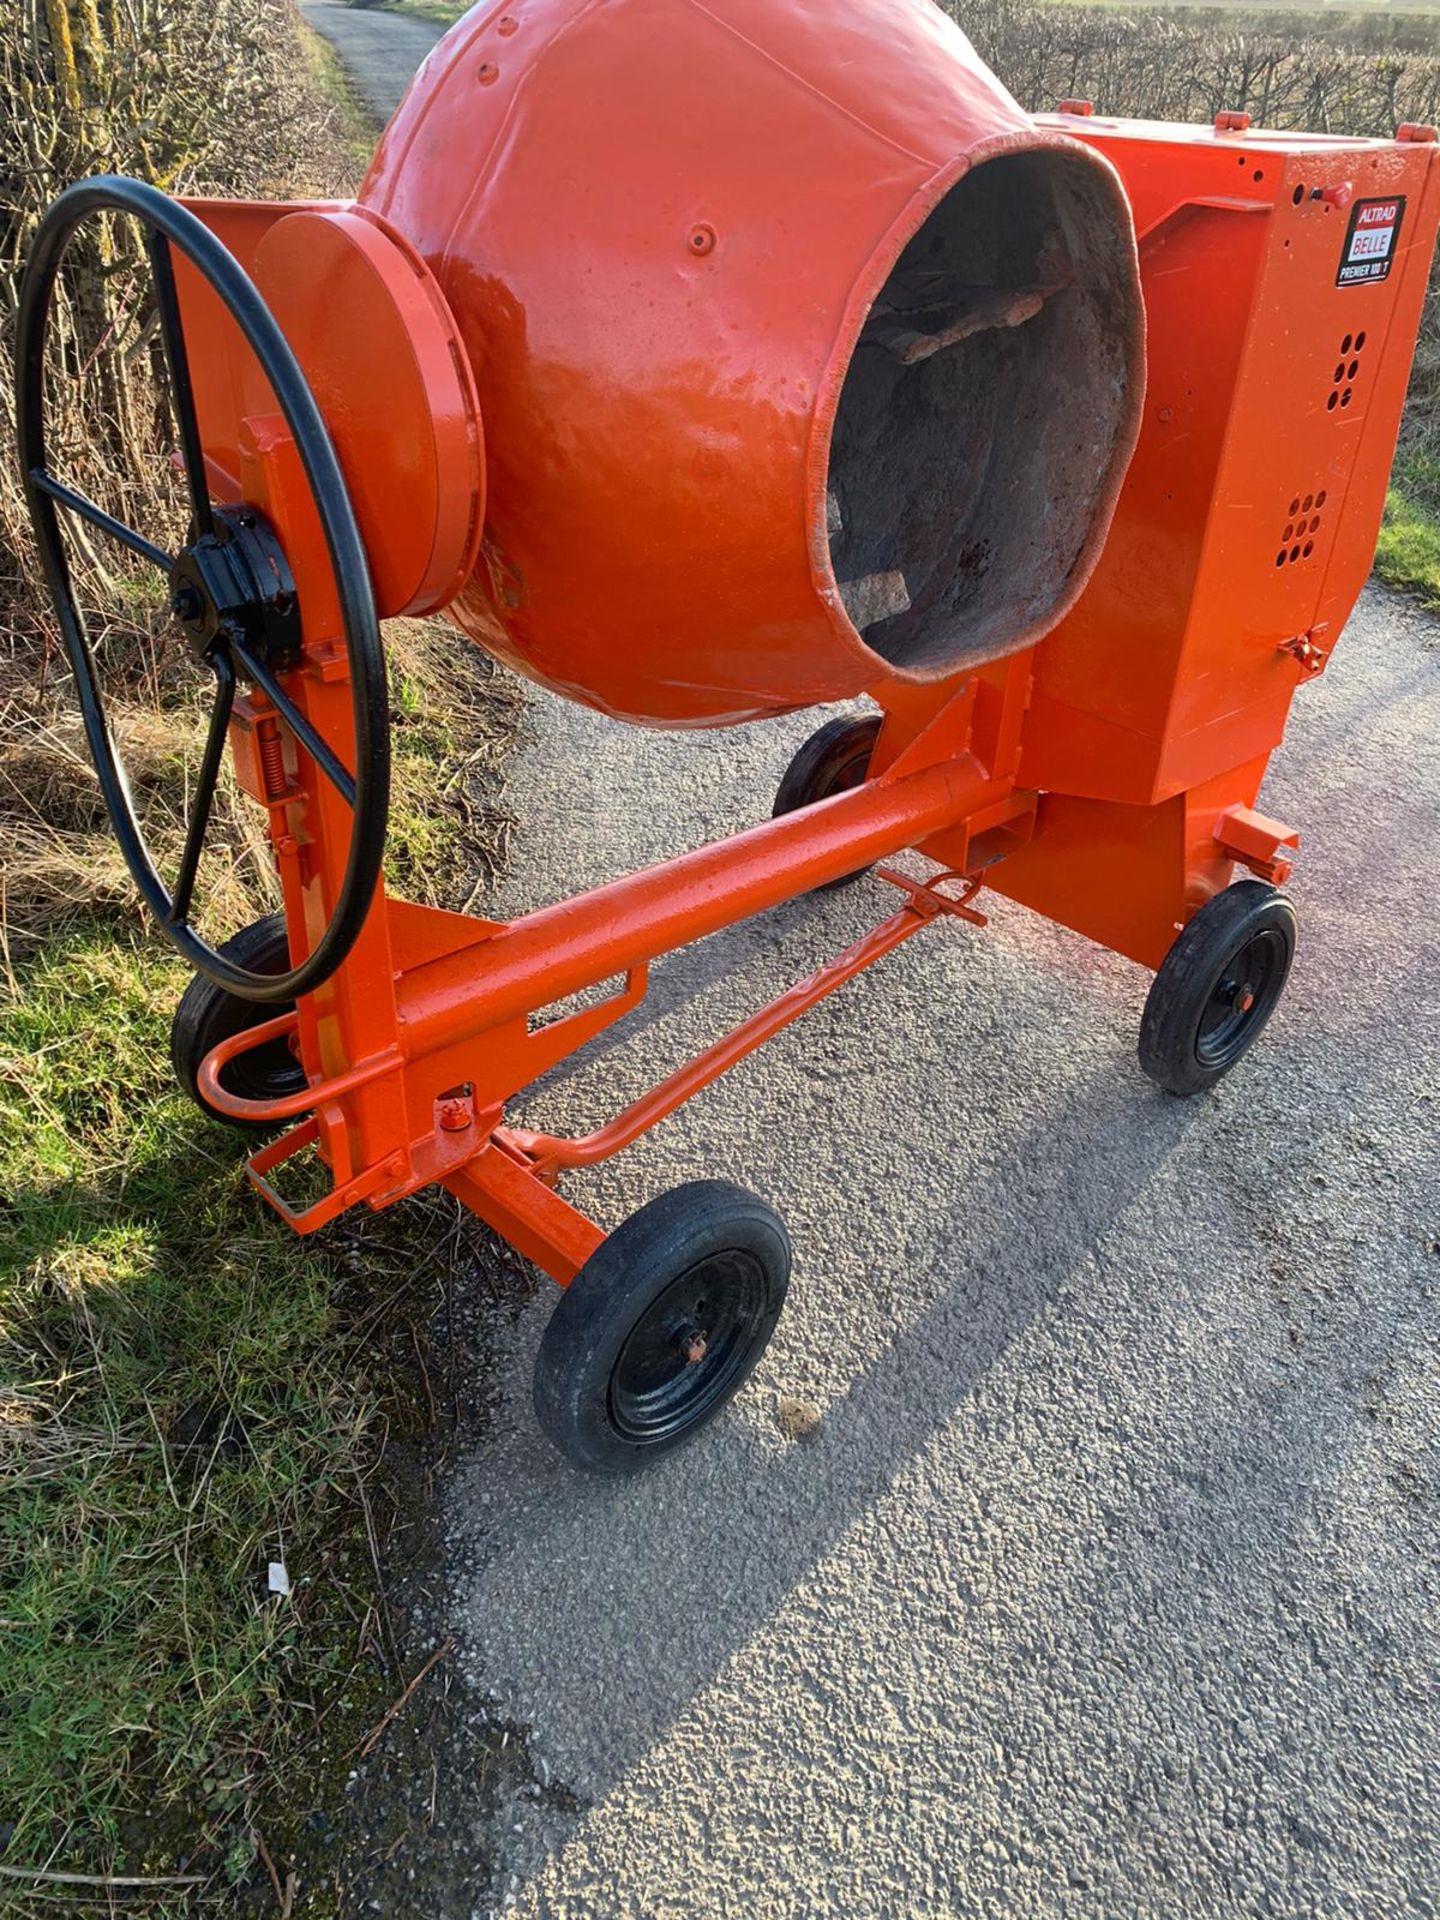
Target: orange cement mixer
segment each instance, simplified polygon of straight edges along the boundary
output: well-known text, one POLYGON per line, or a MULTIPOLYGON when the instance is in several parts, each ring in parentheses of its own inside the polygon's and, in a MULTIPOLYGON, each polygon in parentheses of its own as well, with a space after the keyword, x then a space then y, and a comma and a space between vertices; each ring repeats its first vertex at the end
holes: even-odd
POLYGON ((972 902, 988 884, 1156 969, 1139 1048, 1150 1079, 1177 1095, 1212 1084, 1250 1049, 1282 995, 1297 937, 1285 880, 1299 835, 1255 806, 1295 688, 1321 671, 1369 567, 1439 215, 1433 132, 1409 126, 1388 142, 1256 132, 1239 113, 1198 129, 1099 119, 1082 101, 1037 120, 1022 112, 928 0, 512 0, 477 7, 435 48, 382 141, 356 203, 179 203, 131 180, 84 181, 59 199, 36 237, 19 313, 20 449, 33 515, 99 778, 127 862, 161 929, 196 968, 171 1037, 177 1075, 205 1110, 247 1128, 290 1127, 249 1159, 253 1185, 297 1232, 441 1183, 561 1284, 534 1380, 540 1425, 581 1466, 628 1473, 697 1432, 742 1384, 773 1330, 790 1274, 785 1226, 764 1202, 713 1179, 662 1194, 608 1235, 560 1196, 559 1175, 615 1153, 824 996, 932 922, 984 923, 972 902), (503 662, 565 696, 642 725, 719 726, 852 697, 866 709, 822 726, 793 761, 767 819, 742 835, 503 925, 391 899, 380 881, 390 777, 381 616, 438 610, 503 662), (641 1003, 651 960, 750 914, 872 869, 899 902, 870 934, 592 1134, 573 1140, 506 1124, 507 1100, 641 1003), (52 464, 46 341, 66 245, 81 222, 129 218, 144 230, 192 525, 174 551, 87 498, 52 464), (66 555, 71 516, 161 569, 196 670, 214 681, 212 722, 178 869, 162 874, 136 817, 66 555), (285 911, 220 942, 195 926, 207 822, 224 753, 267 820, 285 911), (319 1156, 331 1190, 306 1208, 285 1200, 275 1177, 299 1154, 319 1156), (907 848, 929 859, 928 879, 880 863, 907 848))

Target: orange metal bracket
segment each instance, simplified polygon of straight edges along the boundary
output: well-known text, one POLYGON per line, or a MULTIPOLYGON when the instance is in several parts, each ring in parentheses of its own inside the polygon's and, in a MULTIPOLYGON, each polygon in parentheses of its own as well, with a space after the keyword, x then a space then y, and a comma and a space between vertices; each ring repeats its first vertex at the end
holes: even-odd
POLYGON ((460 1169, 444 1178, 444 1185, 503 1238, 562 1286, 567 1286, 605 1237, 602 1230, 556 1193, 514 1155, 503 1140, 496 1140, 460 1169))
POLYGON ((298 1235, 309 1235, 398 1177, 404 1165, 398 1155, 336 1184, 332 1191, 307 1209, 295 1209, 283 1198, 267 1176, 318 1143, 321 1123, 313 1116, 250 1158, 246 1166, 247 1179, 258 1194, 298 1235))
POLYGON ((619 1152, 819 1002, 938 918, 950 915, 984 927, 986 918, 968 906, 982 886, 977 878, 944 873, 923 883, 891 868, 879 868, 877 874, 910 895, 904 907, 824 967, 796 985, 644 1095, 604 1127, 576 1140, 524 1129, 500 1129, 495 1137, 525 1158, 540 1181, 552 1181, 561 1167, 588 1167, 619 1152), (939 891, 944 884, 959 878, 966 890, 957 898, 939 891))
POLYGON ((1226 809, 1216 824, 1214 837, 1218 844, 1240 864, 1273 884, 1284 885, 1293 871, 1293 855, 1300 847, 1300 833, 1248 807, 1237 806, 1226 809))
POLYGON ((1318 622, 1302 634, 1293 636, 1282 642, 1279 650, 1292 656, 1297 662, 1306 678, 1314 678, 1323 672, 1329 658, 1330 646, 1327 640, 1329 629, 1328 622, 1318 622))

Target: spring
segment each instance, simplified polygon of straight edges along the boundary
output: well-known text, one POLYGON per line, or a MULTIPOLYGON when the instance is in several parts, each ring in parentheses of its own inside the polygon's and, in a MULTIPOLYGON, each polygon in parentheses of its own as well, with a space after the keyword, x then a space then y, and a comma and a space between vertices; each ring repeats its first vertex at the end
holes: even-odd
POLYGON ((261 725, 258 731, 258 750, 261 772, 267 800, 273 802, 283 799, 289 785, 284 759, 283 743, 277 726, 273 720, 261 725))

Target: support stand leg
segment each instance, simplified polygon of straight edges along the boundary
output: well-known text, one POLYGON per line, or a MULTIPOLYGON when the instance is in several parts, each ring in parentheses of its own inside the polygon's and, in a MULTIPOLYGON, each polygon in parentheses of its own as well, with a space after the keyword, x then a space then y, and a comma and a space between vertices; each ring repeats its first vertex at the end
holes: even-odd
POLYGON ((462 1168, 446 1177, 443 1184, 485 1223, 564 1288, 606 1238, 602 1230, 560 1196, 503 1144, 496 1140, 462 1168))

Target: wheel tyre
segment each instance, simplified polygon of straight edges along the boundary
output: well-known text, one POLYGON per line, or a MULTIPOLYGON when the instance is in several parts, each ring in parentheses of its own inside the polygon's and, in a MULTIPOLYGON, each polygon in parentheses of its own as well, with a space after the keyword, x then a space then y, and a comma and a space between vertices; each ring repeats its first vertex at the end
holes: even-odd
MULTIPOLYGON (((863 784, 884 719, 877 713, 857 718, 838 718, 823 725, 800 747, 781 780, 771 814, 777 818, 863 784)), ((863 868, 826 884, 815 891, 827 891, 850 885, 869 869, 863 868)))
POLYGON ((1144 1072, 1163 1090, 1184 1098, 1204 1090, 1230 1072, 1260 1036, 1283 994, 1298 942, 1298 921, 1290 897, 1262 880, 1236 883, 1211 899, 1186 925, 1159 969, 1147 1000, 1139 1036, 1139 1059, 1144 1072))
MULTIPOLYGON (((286 1007, 243 1000, 198 973, 186 989, 173 1016, 170 1034, 171 1063, 179 1085, 209 1118, 252 1133, 269 1130, 269 1123, 241 1119, 216 1111, 201 1095, 198 1084, 199 1067, 215 1045, 289 1011, 286 1007)), ((302 1067, 282 1038, 228 1064, 220 1078, 225 1089, 247 1099, 279 1099, 304 1091, 307 1081, 302 1067)), ((240 931, 218 951, 253 972, 278 975, 291 965, 284 915, 277 912, 240 931)))
POLYGON ((779 1216, 761 1200, 726 1182, 706 1181, 680 1186, 647 1204, 609 1235, 576 1275, 548 1321, 537 1358, 532 1396, 541 1429, 572 1463, 592 1473, 620 1476, 635 1473, 693 1437, 717 1415, 743 1384, 768 1343, 786 1298, 792 1256, 789 1236, 779 1216))

